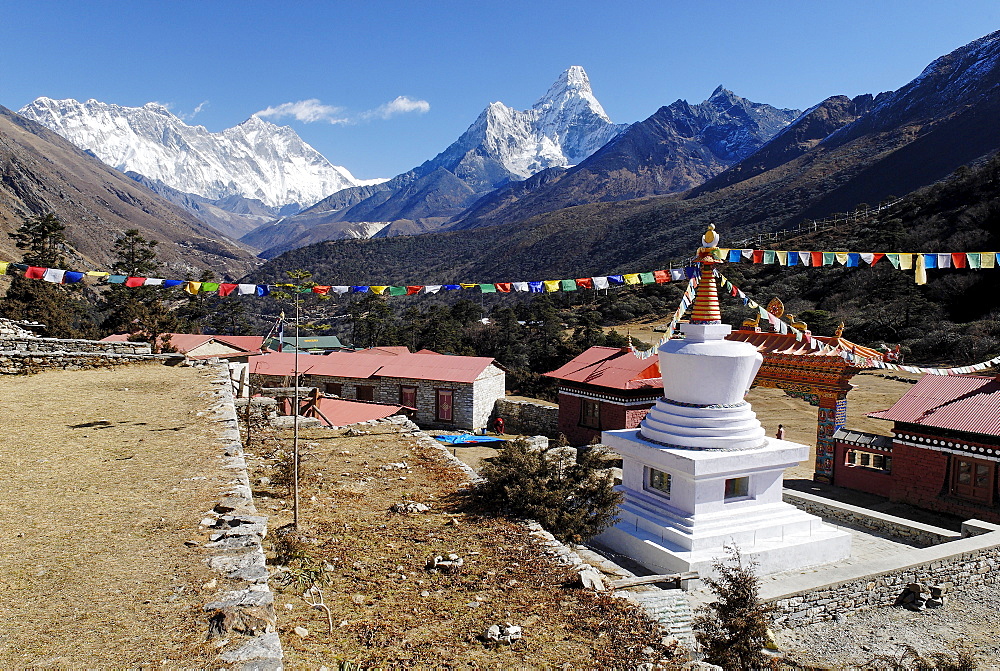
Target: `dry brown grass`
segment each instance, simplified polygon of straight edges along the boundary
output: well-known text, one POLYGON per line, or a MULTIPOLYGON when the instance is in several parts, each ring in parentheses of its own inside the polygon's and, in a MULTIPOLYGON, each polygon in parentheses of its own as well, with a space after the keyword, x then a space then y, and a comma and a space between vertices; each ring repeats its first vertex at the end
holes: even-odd
MULTIPOLYGON (((381 424, 370 435, 351 437, 338 430, 316 429, 303 432, 301 535, 313 560, 333 567, 324 574, 324 599, 332 614, 334 630, 330 635, 325 611, 310 608, 302 598, 303 585, 275 586, 280 630, 288 667, 330 667, 343 660, 366 666, 434 668, 554 668, 624 668, 648 660, 642 648, 662 649, 656 627, 622 599, 595 596, 569 585, 574 574, 547 558, 519 523, 475 515, 465 510, 461 487, 466 479, 434 448, 421 447, 414 439, 381 424), (490 646, 478 639, 488 626, 507 622, 524 627, 525 637, 513 645, 490 646), (451 575, 429 572, 424 566, 431 557, 455 552, 466 561, 460 572, 451 575), (430 513, 390 514, 389 506, 408 499, 431 505, 430 513), (410 470, 386 470, 381 467, 405 461, 410 470), (304 626, 310 634, 302 639, 293 630, 304 626)), ((290 521, 290 500, 273 486, 258 492, 258 507, 271 515, 272 544, 278 527, 290 521)), ((274 462, 270 458, 251 461, 253 481, 270 474, 274 462)), ((260 454, 272 454, 277 446, 271 439, 261 445, 260 454)), ((291 438, 285 430, 279 437, 289 450, 291 438)))
POLYGON ((218 471, 218 450, 211 421, 196 415, 208 405, 206 372, 169 368, 153 364, 107 370, 51 371, 28 377, 3 376, 0 394, 0 521, 0 668, 49 667, 115 667, 159 665, 202 667, 215 655, 205 644, 206 620, 200 610, 207 598, 200 587, 214 576, 201 560, 203 550, 185 546, 185 541, 198 538, 198 521, 218 498, 220 483, 214 479, 194 479, 218 471))

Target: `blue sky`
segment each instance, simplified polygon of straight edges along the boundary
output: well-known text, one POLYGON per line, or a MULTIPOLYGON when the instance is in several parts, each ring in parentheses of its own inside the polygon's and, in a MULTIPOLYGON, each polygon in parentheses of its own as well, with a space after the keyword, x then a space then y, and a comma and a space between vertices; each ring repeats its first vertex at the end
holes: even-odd
POLYGON ((876 93, 901 87, 935 58, 1000 27, 1000 4, 996 0, 792 2, 716 1, 479 1, 269 2, 248 0, 94 1, 0 0, 0 104, 15 110, 39 96, 97 100, 132 106, 156 100, 189 122, 218 132, 270 107, 273 121, 289 125, 335 164, 344 165, 359 178, 390 177, 431 158, 459 136, 491 100, 523 109, 530 107, 560 73, 572 64, 584 66, 596 94, 614 122, 638 122, 678 98, 700 103, 721 83, 741 96, 780 107, 804 109, 833 94, 876 93))

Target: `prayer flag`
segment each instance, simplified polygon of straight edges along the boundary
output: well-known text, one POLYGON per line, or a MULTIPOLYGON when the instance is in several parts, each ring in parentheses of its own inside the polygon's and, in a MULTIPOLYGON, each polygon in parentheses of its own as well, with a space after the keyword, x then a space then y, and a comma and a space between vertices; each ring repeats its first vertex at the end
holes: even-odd
POLYGON ((218 291, 219 283, 209 282, 203 282, 201 288, 201 292, 214 292, 218 291))
POLYGON ((592 277, 593 285, 594 289, 609 289, 609 281, 607 277, 592 277))
POLYGON ((937 257, 937 268, 951 268, 952 256, 950 253, 940 253, 936 255, 937 257))
POLYGON ((915 282, 919 285, 924 285, 927 281, 926 270, 925 255, 921 254, 917 254, 917 266, 915 272, 915 282))
POLYGON ((375 286, 370 286, 369 288, 371 292, 380 295, 386 294, 385 293, 388 288, 388 285, 379 285, 375 286))
POLYGON ((668 271, 664 270, 653 271, 653 276, 656 283, 665 283, 670 282, 670 276, 668 271))
POLYGON ((41 267, 29 266, 25 272, 25 277, 29 279, 43 279, 45 272, 49 269, 41 267))
POLYGON ((109 277, 110 273, 99 271, 87 271, 85 274, 90 277, 109 277))
POLYGON ((639 279, 642 284, 651 284, 656 283, 656 279, 653 272, 645 272, 638 275, 639 279))
POLYGON ((763 255, 763 264, 773 264, 777 262, 777 253, 773 250, 764 250, 763 255))
POLYGON ((697 278, 699 275, 699 268, 696 266, 689 266, 684 269, 686 277, 689 279, 697 278))
POLYGON ((559 290, 559 280, 548 280, 543 282, 545 292, 555 292, 559 290))
POLYGON ((42 279, 48 282, 55 283, 62 283, 66 270, 49 268, 45 270, 42 279))
POLYGON ((505 293, 510 293, 512 289, 512 283, 496 283, 495 287, 498 292, 505 293))
POLYGON ((833 252, 834 259, 834 263, 838 263, 842 265, 846 266, 849 259, 848 253, 844 252, 833 252))
POLYGON ((256 292, 256 284, 238 284, 238 295, 254 295, 256 292))
POLYGON ((812 257, 811 252, 799 251, 798 254, 801 265, 806 266, 810 266, 812 257))
POLYGON ((626 284, 633 285, 640 284, 639 274, 626 274, 622 276, 626 284))
POLYGON ((463 289, 468 289, 477 288, 479 285, 475 283, 460 283, 460 287, 463 289))
POLYGON ((350 289, 350 293, 369 293, 369 286, 353 285, 350 289))
POLYGON ((448 285, 443 285, 443 289, 447 291, 461 290, 461 285, 455 284, 446 284, 448 285))
POLYGON ((737 249, 730 249, 728 255, 728 262, 733 263, 738 263, 741 259, 741 250, 737 249))
MULTIPOLYGON (((328 294, 332 286, 326 285, 317 285, 312 287, 312 292, 321 295, 328 295, 328 294)), ((220 295, 221 293, 221 286, 220 288, 220 295)))
POLYGON ((530 291, 528 282, 513 282, 512 287, 515 292, 526 292, 530 291))
POLYGON ((981 258, 980 253, 968 253, 967 255, 968 267, 972 269, 979 269, 981 266, 980 262, 981 258))
POLYGON ((532 282, 528 282, 529 290, 530 293, 543 293, 544 290, 541 281, 534 281, 532 282))
POLYGON ((905 253, 899 253, 898 256, 899 264, 898 268, 902 270, 908 270, 913 269, 913 254, 905 253))
POLYGON ((918 261, 921 256, 923 259, 925 268, 938 268, 938 254, 918 254, 918 261))
POLYGON ((331 292, 338 294, 345 294, 350 292, 350 286, 336 285, 331 287, 331 292))
POLYGON ((951 254, 952 265, 956 268, 967 268, 967 257, 966 253, 962 252, 957 252, 951 254))
POLYGON ((577 288, 576 281, 571 279, 565 279, 560 281, 560 287, 562 291, 576 291, 577 288))
POLYGON ((670 269, 670 274, 671 280, 678 281, 682 280, 687 279, 687 275, 685 269, 670 269))
POLYGON ((494 284, 480 284, 479 287, 481 293, 496 293, 496 288, 494 284))
POLYGON ((436 294, 442 289, 442 285, 425 285, 424 289, 425 293, 430 294, 436 294))
POLYGON ((10 269, 21 272, 24 272, 28 270, 29 266, 25 264, 10 262, 10 269))
POLYGON ((171 288, 184 285, 186 283, 182 280, 171 280, 167 279, 162 286, 171 288))
POLYGON ((108 276, 107 280, 109 284, 124 284, 128 278, 128 276, 124 275, 113 274, 108 276))
MULTIPOLYGON (((219 283, 218 293, 220 297, 225 297, 230 295, 237 289, 238 285, 233 283, 219 283)), ((326 287, 328 292, 329 287, 326 287)))
POLYGON ((833 266, 835 259, 835 254, 832 252, 822 252, 822 266, 833 266))
POLYGON ((406 288, 406 295, 415 295, 419 293, 423 287, 422 285, 408 285, 406 288))
POLYGON ((742 249, 741 252, 742 257, 748 260, 753 260, 754 250, 750 249, 742 249))
POLYGON ((763 250, 752 250, 752 262, 755 264, 759 264, 763 262, 765 254, 763 250))
POLYGON ((617 285, 621 285, 625 283, 625 281, 622 275, 614 275, 612 276, 608 276, 608 280, 610 284, 617 285))
MULTIPOLYGON (((185 282, 184 291, 192 295, 196 295, 201 291, 202 282, 188 281, 185 282)), ((110 283, 114 276, 108 279, 110 283)))
POLYGON ((814 252, 810 252, 811 258, 811 265, 815 267, 823 266, 824 256, 823 252, 814 252))
POLYGON ((390 286, 388 290, 388 295, 393 296, 400 296, 407 295, 407 288, 403 286, 390 286))
POLYGON ((874 263, 874 253, 860 253, 859 255, 860 259, 870 266, 874 263))
POLYGON ((861 254, 856 253, 849 253, 846 265, 848 267, 858 267, 860 263, 861 254))
POLYGON ((788 252, 779 250, 774 252, 776 256, 776 261, 779 265, 784 266, 788 266, 788 252))
POLYGON ((9 262, 0 262, 0 275, 5 275, 7 271, 8 265, 9 267, 9 262))
POLYGON ((592 278, 579 278, 575 280, 578 287, 585 289, 590 289, 594 288, 592 278))
POLYGON ((84 276, 84 273, 80 272, 67 271, 64 277, 63 282, 67 284, 81 282, 84 276))
POLYGON ((161 278, 146 278, 144 282, 143 281, 143 286, 161 286, 164 284, 165 280, 161 278))
POLYGON ((787 254, 787 266, 794 266, 799 265, 800 261, 800 253, 796 251, 788 251, 787 254))

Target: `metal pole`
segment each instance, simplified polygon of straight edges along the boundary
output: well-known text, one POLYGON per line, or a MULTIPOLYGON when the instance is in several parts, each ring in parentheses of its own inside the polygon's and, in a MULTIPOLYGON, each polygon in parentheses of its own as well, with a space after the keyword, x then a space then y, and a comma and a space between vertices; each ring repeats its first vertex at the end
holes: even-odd
POLYGON ((299 425, 298 421, 299 413, 299 307, 300 296, 296 292, 295 297, 295 338, 294 361, 294 395, 293 452, 293 486, 294 490, 293 513, 293 528, 298 529, 299 507, 299 425))

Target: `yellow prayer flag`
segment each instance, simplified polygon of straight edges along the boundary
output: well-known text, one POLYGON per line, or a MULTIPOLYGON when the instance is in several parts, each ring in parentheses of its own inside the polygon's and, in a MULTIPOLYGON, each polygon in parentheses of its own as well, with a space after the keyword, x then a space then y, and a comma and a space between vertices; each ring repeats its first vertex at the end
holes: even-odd
POLYGON ((777 256, 778 264, 782 266, 788 266, 788 251, 776 251, 775 253, 777 256))
POLYGON ((544 280, 543 283, 546 292, 555 292, 559 290, 560 280, 544 280))
POLYGON ((381 295, 385 293, 389 286, 370 286, 370 292, 381 295))
POLYGON ((836 261, 841 265, 846 265, 848 261, 848 253, 842 252, 836 252, 835 255, 836 261))
POLYGON ((89 277, 109 277, 111 273, 99 271, 88 271, 84 274, 89 277))
POLYGON ((6 272, 10 262, 0 262, 0 275, 6 274, 6 272))
POLYGON ((472 283, 459 283, 463 290, 464 289, 471 289, 478 288, 480 284, 472 283))
POLYGON ((189 281, 184 284, 184 291, 192 295, 196 295, 200 292, 202 284, 201 282, 189 281))
POLYGON ((927 278, 925 264, 925 258, 923 254, 917 254, 917 262, 915 272, 915 280, 917 285, 923 285, 927 283, 927 278))
POLYGON ((623 277, 626 283, 633 285, 641 283, 639 276, 636 272, 631 274, 624 274, 623 277))
POLYGON ((985 252, 981 254, 980 263, 980 267, 983 269, 992 269, 996 267, 995 263, 996 259, 996 254, 992 252, 985 252))
POLYGON ((899 261, 900 263, 899 268, 902 270, 908 270, 913 269, 913 254, 905 253, 899 253, 899 261))

